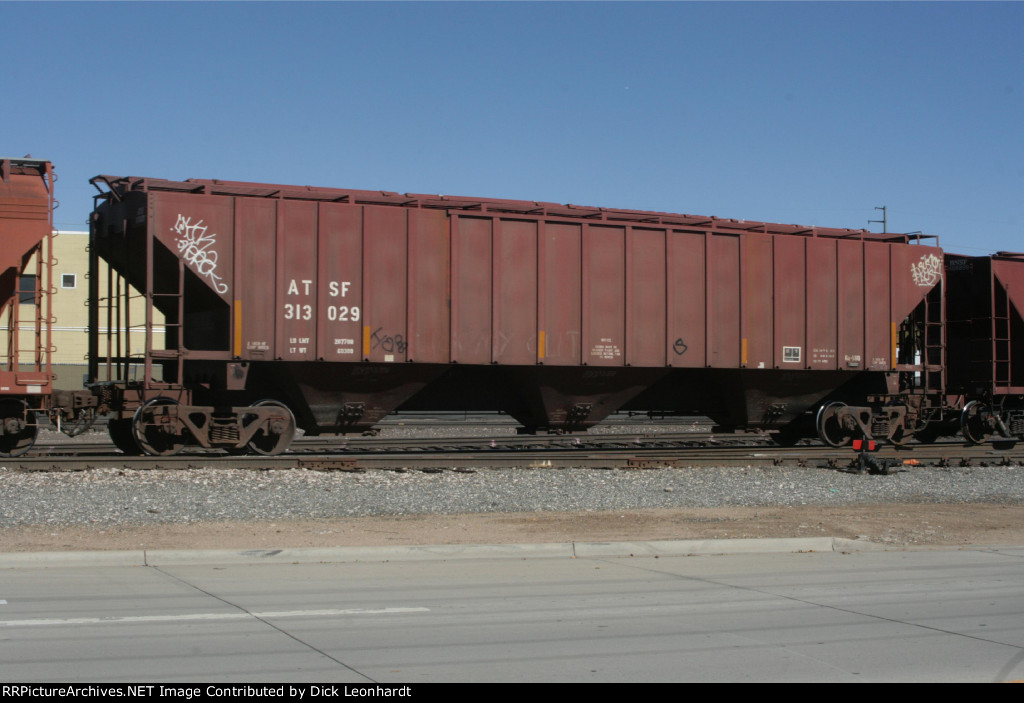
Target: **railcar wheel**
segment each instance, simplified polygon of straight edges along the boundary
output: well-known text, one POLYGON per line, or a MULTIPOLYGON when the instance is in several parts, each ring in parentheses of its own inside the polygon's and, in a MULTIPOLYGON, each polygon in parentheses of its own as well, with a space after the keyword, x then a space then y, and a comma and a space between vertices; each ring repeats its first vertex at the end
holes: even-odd
POLYGON ((991 427, 989 421, 992 412, 986 405, 977 401, 971 401, 964 406, 960 421, 962 434, 967 441, 973 444, 981 444, 991 435, 991 427))
POLYGON ((7 400, 0 403, 0 456, 13 458, 23 455, 34 445, 38 432, 38 424, 34 418, 34 413, 28 412, 26 402, 19 400, 7 400))
POLYGON ((144 453, 153 456, 170 456, 178 453, 186 445, 180 429, 180 425, 176 418, 169 416, 165 409, 178 405, 177 401, 164 397, 158 397, 150 400, 136 410, 132 423, 133 437, 144 453))
POLYGON ((282 453, 287 449, 294 437, 296 429, 296 422, 294 416, 288 407, 278 401, 268 400, 263 400, 252 404, 250 407, 276 408, 281 411, 278 416, 271 419, 267 426, 259 430, 248 443, 249 448, 256 453, 267 456, 274 456, 282 453))
POLYGON ((848 445, 852 438, 851 432, 843 426, 838 417, 838 412, 847 405, 841 402, 832 402, 821 407, 818 412, 816 422, 816 427, 819 438, 828 445, 835 447, 840 447, 848 445))
POLYGON ((135 439, 133 429, 133 421, 130 419, 119 419, 112 419, 108 421, 108 434, 115 447, 128 456, 138 456, 143 453, 135 439))

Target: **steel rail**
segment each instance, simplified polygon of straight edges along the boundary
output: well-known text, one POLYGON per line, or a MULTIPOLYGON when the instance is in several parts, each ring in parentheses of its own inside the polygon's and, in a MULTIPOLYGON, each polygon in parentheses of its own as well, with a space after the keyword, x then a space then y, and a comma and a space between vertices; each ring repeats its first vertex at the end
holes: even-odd
MULTIPOLYGON (((764 442, 721 441, 709 435, 700 438, 688 433, 671 437, 614 436, 602 443, 603 437, 551 437, 545 444, 536 437, 468 438, 360 438, 349 446, 325 450, 312 440, 298 440, 292 450, 282 456, 230 456, 218 451, 203 450, 161 457, 132 457, 119 454, 108 444, 93 443, 86 448, 67 443, 37 456, 26 456, 3 462, 4 469, 19 471, 65 471, 104 467, 139 469, 246 468, 256 470, 285 469, 348 470, 432 470, 475 471, 490 468, 552 468, 581 467, 622 469, 679 468, 702 466, 788 466, 849 470, 858 467, 858 454, 851 449, 812 445, 781 447, 764 442)), ((1024 465, 1024 444, 996 443, 972 445, 951 441, 902 447, 886 446, 872 456, 877 464, 894 471, 922 466, 942 467, 1000 465, 1024 465)))

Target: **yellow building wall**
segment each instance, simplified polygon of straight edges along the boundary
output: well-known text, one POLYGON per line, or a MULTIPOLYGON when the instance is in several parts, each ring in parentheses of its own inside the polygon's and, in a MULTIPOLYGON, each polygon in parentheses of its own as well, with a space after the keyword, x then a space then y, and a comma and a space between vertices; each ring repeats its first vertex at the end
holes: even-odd
MULTIPOLYGON (((52 314, 53 318, 50 360, 57 378, 54 383, 55 388, 73 390, 81 387, 88 370, 88 293, 89 239, 88 232, 72 231, 57 231, 52 240, 52 258, 56 261, 52 274, 52 314)), ((132 356, 142 360, 145 352, 145 299, 132 288, 129 317, 131 328, 126 330, 122 319, 114 321, 114 327, 119 328, 122 342, 132 356)), ((24 350, 34 329, 32 325, 35 315, 30 305, 22 305, 19 315, 22 319, 19 336, 19 346, 24 350)), ((154 310, 154 344, 158 349, 164 346, 163 315, 154 310)), ((7 349, 9 323, 6 313, 0 321, 0 349, 7 349)), ((100 297, 106 296, 106 267, 101 266, 100 297)), ((101 307, 99 324, 101 335, 105 335, 107 330, 107 316, 101 307)), ((35 273, 35 260, 32 260, 25 273, 35 273)), ((105 337, 101 337, 101 355, 106 352, 105 337)))

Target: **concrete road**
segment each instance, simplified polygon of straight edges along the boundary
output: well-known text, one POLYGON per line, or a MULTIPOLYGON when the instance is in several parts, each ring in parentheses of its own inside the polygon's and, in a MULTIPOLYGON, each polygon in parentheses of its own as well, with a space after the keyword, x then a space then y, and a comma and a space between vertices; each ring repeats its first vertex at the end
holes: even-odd
POLYGON ((635 546, 640 556, 543 556, 546 550, 480 549, 467 558, 388 552, 388 560, 328 563, 233 563, 228 559, 177 559, 178 564, 130 566, 51 559, 43 565, 0 568, 0 679, 4 682, 242 682, 397 683, 483 681, 994 681, 1024 679, 1024 547, 957 551, 766 553, 700 556, 659 555, 658 543, 635 546))

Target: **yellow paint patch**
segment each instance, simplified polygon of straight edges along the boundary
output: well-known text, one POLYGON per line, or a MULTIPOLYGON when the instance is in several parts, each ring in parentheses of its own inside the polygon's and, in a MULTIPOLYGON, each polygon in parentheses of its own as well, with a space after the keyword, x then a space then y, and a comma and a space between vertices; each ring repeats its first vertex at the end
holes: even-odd
POLYGON ((234 355, 239 358, 242 354, 242 301, 235 299, 234 304, 235 308, 234 313, 234 320, 235 324, 234 335, 234 355))

